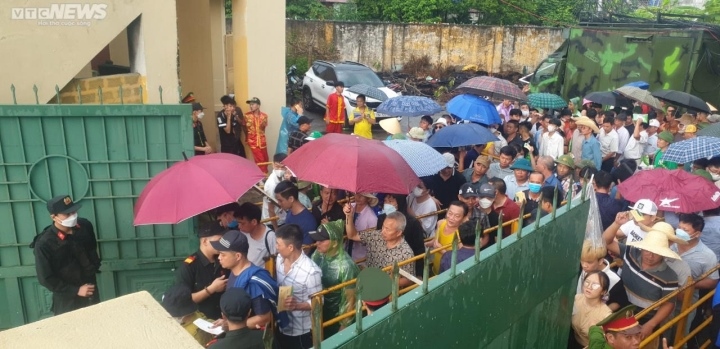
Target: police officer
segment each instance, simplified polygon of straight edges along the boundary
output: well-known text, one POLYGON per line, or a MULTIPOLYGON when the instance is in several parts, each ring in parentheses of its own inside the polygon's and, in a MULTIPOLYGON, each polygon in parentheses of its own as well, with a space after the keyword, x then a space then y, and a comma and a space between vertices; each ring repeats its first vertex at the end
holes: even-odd
POLYGON ((198 304, 199 311, 211 319, 220 319, 221 313, 219 304, 221 295, 225 289, 227 282, 227 270, 222 268, 217 259, 218 252, 212 247, 211 242, 220 240, 226 230, 220 226, 218 222, 210 222, 202 224, 199 230, 198 235, 200 239, 200 246, 198 251, 186 258, 184 262, 179 268, 176 277, 177 283, 184 285, 192 290, 192 298, 194 302, 198 304))
POLYGON ((61 195, 53 198, 47 202, 47 208, 50 214, 53 224, 45 228, 42 233, 35 237, 30 247, 34 249, 36 273, 40 284, 52 292, 52 312, 57 315, 95 304, 99 302, 99 294, 96 285, 96 276, 101 265, 101 261, 97 251, 97 242, 93 226, 87 219, 78 218, 77 212, 81 205, 73 202, 69 195, 61 195))
POLYGON ((215 349, 224 349, 228 348, 239 349, 261 349, 265 348, 263 341, 263 332, 258 330, 250 329, 246 326, 246 321, 250 314, 252 301, 250 297, 243 288, 234 287, 228 289, 222 297, 220 305, 222 309, 223 318, 227 320, 228 330, 219 336, 216 341, 209 344, 208 348, 215 349))

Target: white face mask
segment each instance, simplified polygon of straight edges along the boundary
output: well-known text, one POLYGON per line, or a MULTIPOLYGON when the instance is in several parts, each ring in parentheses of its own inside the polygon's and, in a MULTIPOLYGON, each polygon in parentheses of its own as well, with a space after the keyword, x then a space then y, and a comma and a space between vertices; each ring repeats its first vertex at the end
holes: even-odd
POLYGON ((552 132, 556 131, 557 127, 554 125, 549 125, 548 127, 548 131, 551 132, 552 132))
POLYGON ((389 214, 397 211, 397 209, 395 206, 386 203, 386 204, 383 205, 383 211, 385 214, 389 214))
POLYGON ((71 228, 76 226, 78 217, 77 213, 74 214, 61 221, 60 224, 65 227, 71 228))
POLYGON ((530 116, 529 115, 529 110, 523 110, 521 111, 523 116, 526 117, 530 116))
POLYGON ((710 174, 711 174, 713 181, 717 181, 720 180, 720 174, 716 174, 711 172, 710 174))
POLYGON ((201 119, 205 116, 204 112, 201 112, 197 114, 197 118, 200 119, 201 119))
POLYGON ((274 175, 278 177, 278 178, 282 178, 284 176, 285 172, 285 170, 274 169, 273 171, 274 175))
POLYGON ((423 189, 418 187, 417 187, 413 189, 413 195, 416 197, 418 197, 422 195, 423 193, 423 189))
POLYGON ((491 200, 487 198, 483 198, 479 200, 479 204, 481 208, 486 209, 488 208, 493 204, 493 200, 491 200))

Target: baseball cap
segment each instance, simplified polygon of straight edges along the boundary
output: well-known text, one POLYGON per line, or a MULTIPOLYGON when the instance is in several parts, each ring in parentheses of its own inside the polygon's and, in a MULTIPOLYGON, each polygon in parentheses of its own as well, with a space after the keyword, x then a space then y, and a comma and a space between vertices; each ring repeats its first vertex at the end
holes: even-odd
POLYGON ((453 168, 455 164, 456 164, 454 155, 453 155, 450 153, 443 153, 442 155, 445 160, 447 167, 453 168))
POLYGON ((197 305, 193 302, 191 289, 185 285, 177 284, 168 289, 162 296, 162 305, 169 314, 174 317, 182 317, 197 311, 197 305))
POLYGON ((226 251, 236 252, 247 255, 249 248, 249 243, 246 236, 238 230, 231 230, 226 233, 223 236, 220 240, 211 242, 212 247, 219 252, 228 252, 226 251))
POLYGON ((221 311, 229 321, 236 322, 240 322, 245 321, 249 314, 251 306, 251 298, 243 288, 239 287, 234 287, 230 288, 227 288, 220 299, 220 307, 221 311))
POLYGON ((464 183, 460 188, 459 193, 463 198, 478 197, 478 194, 476 189, 472 184, 468 183, 464 183))
POLYGON ((54 197, 47 202, 47 208, 50 214, 68 214, 73 212, 77 212, 82 206, 81 204, 74 203, 72 199, 69 195, 60 195, 55 197, 54 197))
POLYGON ((326 227, 324 225, 320 225, 316 231, 313 231, 309 232, 309 236, 315 241, 318 242, 323 241, 330 240, 330 236, 328 231, 326 227))
POLYGON ((660 124, 658 120, 656 119, 650 119, 648 123, 650 127, 660 127, 660 124))
POLYGON ((195 111, 204 110, 205 108, 199 103, 192 103, 192 110, 195 111))
POLYGON ((224 235, 223 234, 228 231, 220 225, 218 221, 212 221, 214 222, 209 222, 201 224, 198 230, 198 237, 202 238, 203 237, 208 237, 220 235, 224 235))
POLYGON ((319 131, 313 131, 309 136, 304 139, 310 141, 318 139, 322 137, 322 133, 319 131))
POLYGON ((480 156, 475 160, 475 164, 481 164, 486 167, 489 168, 490 166, 490 161, 489 157, 485 156, 480 156))
POLYGON ((481 198, 494 198, 496 190, 491 184, 486 183, 481 185, 478 192, 478 196, 481 198))
POLYGON ((297 121, 298 126, 299 125, 306 124, 311 124, 311 119, 305 116, 300 116, 297 121))
POLYGON ((251 104, 254 103, 260 105, 261 103, 259 99, 260 98, 254 97, 246 101, 247 104, 251 104))
POLYGON ((658 211, 658 207, 655 203, 648 199, 641 199, 636 202, 633 206, 629 207, 631 210, 631 214, 636 221, 642 220, 644 218, 639 214, 652 215, 656 215, 658 211))

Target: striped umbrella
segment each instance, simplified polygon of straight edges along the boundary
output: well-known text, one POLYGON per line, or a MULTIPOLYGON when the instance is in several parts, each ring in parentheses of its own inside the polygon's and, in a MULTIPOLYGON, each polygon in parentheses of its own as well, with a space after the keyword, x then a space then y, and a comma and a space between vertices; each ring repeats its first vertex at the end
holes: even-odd
POLYGON ((421 177, 434 175, 447 166, 443 156, 436 150, 424 143, 410 140, 387 140, 382 142, 399 154, 408 164, 418 177, 421 177))
POLYGON ((563 108, 567 106, 567 102, 561 97, 557 95, 549 93, 534 93, 529 95, 528 96, 528 104, 532 107, 536 108, 551 109, 559 109, 563 108))
POLYGON ((509 81, 497 78, 485 76, 471 78, 457 87, 458 90, 464 93, 474 94, 497 99, 506 99, 522 101, 527 101, 527 95, 516 85, 509 81))

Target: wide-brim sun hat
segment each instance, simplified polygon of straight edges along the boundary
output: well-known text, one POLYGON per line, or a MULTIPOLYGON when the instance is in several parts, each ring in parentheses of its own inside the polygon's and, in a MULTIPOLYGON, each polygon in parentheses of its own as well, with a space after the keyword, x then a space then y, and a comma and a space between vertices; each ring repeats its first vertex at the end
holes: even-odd
POLYGON ((393 117, 389 118, 387 118, 379 121, 379 124, 383 130, 384 130, 390 134, 394 135, 402 132, 400 123, 397 118, 393 117))
POLYGON ((599 129, 597 125, 594 121, 589 118, 585 116, 581 116, 577 118, 576 117, 575 121, 578 126, 585 126, 591 128, 595 133, 599 133, 599 129))
POLYGON ((682 258, 669 248, 669 238, 664 232, 655 230, 650 230, 643 240, 631 242, 626 245, 628 245, 665 257, 678 260, 682 258))

